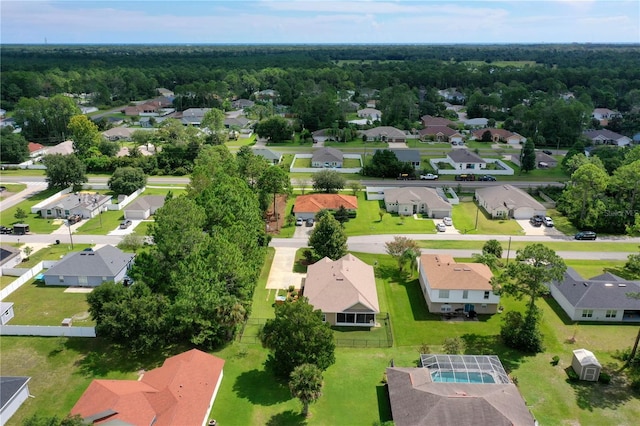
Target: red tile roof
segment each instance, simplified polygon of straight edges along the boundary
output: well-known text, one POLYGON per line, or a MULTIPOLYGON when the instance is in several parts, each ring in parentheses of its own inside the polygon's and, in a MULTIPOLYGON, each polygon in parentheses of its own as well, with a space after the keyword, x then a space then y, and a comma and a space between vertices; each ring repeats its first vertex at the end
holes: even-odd
POLYGON ((30 153, 36 152, 45 148, 44 145, 38 143, 30 142, 28 144, 28 148, 30 153))
POLYGON ((311 212, 315 213, 321 210, 326 209, 336 210, 343 206, 348 210, 355 210, 358 206, 357 197, 348 195, 336 194, 311 194, 299 196, 296 199, 293 211, 295 213, 306 213, 311 212))
POLYGON ((124 380, 94 380, 78 401, 71 411, 72 416, 78 414, 84 418, 92 417, 93 424, 104 424, 117 419, 128 424, 161 426, 176 425, 202 425, 208 416, 212 399, 222 377, 224 360, 195 349, 166 359, 163 366, 145 373, 140 381, 124 380))

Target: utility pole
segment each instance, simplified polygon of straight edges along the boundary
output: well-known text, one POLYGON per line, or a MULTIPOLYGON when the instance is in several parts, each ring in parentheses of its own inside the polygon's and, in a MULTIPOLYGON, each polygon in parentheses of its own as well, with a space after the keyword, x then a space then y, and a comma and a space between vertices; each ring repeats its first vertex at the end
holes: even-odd
POLYGON ((509 237, 508 248, 506 262, 507 265, 509 263, 509 259, 511 243, 511 237, 509 237))
POLYGON ((72 236, 71 224, 69 220, 66 220, 66 224, 69 230, 70 239, 71 247, 72 251, 74 248, 74 246, 72 236))

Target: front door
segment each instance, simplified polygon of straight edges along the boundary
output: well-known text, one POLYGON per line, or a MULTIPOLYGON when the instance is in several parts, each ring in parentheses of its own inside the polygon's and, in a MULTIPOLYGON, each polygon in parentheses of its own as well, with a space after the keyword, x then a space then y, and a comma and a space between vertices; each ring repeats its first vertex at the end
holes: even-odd
POLYGON ((596 379, 597 369, 593 367, 586 367, 584 370, 584 380, 589 381, 596 381, 596 379))
POLYGON ((467 313, 475 310, 475 305, 473 304, 465 304, 464 308, 464 312, 467 313))

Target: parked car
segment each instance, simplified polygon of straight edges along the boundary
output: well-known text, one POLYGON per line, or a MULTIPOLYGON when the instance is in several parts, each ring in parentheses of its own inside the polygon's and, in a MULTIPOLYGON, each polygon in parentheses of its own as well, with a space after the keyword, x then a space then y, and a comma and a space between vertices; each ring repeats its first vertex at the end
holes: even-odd
POLYGON ((543 150, 542 152, 548 155, 552 155, 552 151, 548 150, 543 150))
POLYGON ((80 222, 82 220, 82 216, 78 214, 69 215, 67 219, 70 225, 80 222))
POLYGON ((308 227, 312 227, 314 224, 314 219, 312 218, 308 218, 306 221, 306 226, 308 227))
POLYGON ((494 176, 490 175, 484 175, 478 179, 481 181, 496 181, 496 178, 494 176))
POLYGON ((121 222, 119 228, 122 229, 126 229, 133 224, 131 220, 125 220, 121 222))
POLYGON ((12 234, 12 229, 4 226, 0 226, 0 234, 12 234))
POLYGON ((544 217, 543 222, 546 227, 553 227, 554 225, 552 218, 548 217, 544 217))
POLYGON ((435 180, 439 179, 439 176, 434 174, 428 173, 429 174, 421 175, 420 174, 420 179, 423 180, 435 180))
POLYGON ((597 238, 597 234, 595 232, 591 231, 582 231, 577 233, 576 233, 574 238, 577 240, 594 240, 597 238))
POLYGON ((456 175, 455 178, 456 181, 475 181, 476 179, 475 175, 471 174, 463 174, 459 175, 456 175))
POLYGON ((543 221, 539 216, 535 216, 530 219, 530 224, 535 227, 541 227, 543 223, 543 221))
POLYGON ((406 173, 401 173, 397 178, 397 180, 414 180, 416 179, 415 175, 406 173))
POLYGON ((443 220, 443 224, 447 226, 452 226, 452 218, 450 217, 444 217, 443 220))
POLYGON ((295 224, 295 226, 302 226, 304 222, 305 221, 301 218, 297 218, 295 224))
POLYGON ((439 232, 444 232, 446 231, 446 227, 444 223, 437 223, 436 226, 436 230, 439 232))

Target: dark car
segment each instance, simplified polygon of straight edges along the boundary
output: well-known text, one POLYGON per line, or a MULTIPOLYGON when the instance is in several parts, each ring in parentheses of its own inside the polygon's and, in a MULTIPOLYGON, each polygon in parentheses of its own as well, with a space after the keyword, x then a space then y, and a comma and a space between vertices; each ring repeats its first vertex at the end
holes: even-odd
POLYGON ((306 226, 308 227, 312 227, 314 224, 314 219, 312 218, 308 218, 306 221, 306 226))
POLYGON ((481 177, 478 179, 481 181, 496 181, 496 178, 494 176, 490 175, 485 175, 481 177))
POLYGON ((543 223, 543 221, 539 216, 535 216, 530 219, 530 221, 531 225, 535 227, 541 227, 543 223))
POLYGON ((0 234, 12 234, 12 229, 4 226, 0 226, 0 234))
POLYGON ((133 224, 131 220, 125 220, 121 222, 119 227, 121 228, 119 229, 126 229, 133 224))
POLYGON ((552 155, 552 151, 548 150, 543 150, 542 152, 548 155, 552 155))
POLYGON ((591 231, 582 231, 577 233, 576 233, 574 238, 577 240, 594 240, 597 238, 597 234, 595 232, 591 231))

